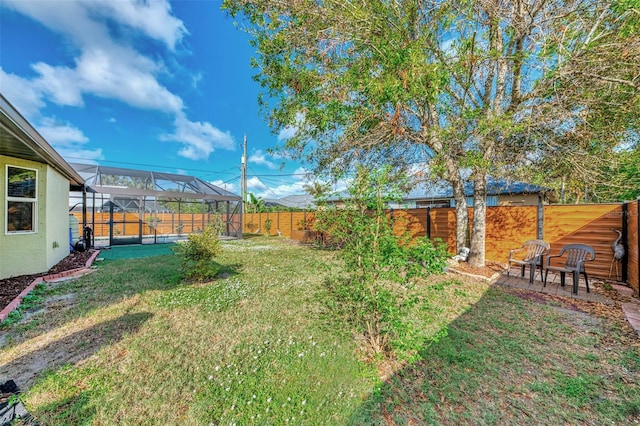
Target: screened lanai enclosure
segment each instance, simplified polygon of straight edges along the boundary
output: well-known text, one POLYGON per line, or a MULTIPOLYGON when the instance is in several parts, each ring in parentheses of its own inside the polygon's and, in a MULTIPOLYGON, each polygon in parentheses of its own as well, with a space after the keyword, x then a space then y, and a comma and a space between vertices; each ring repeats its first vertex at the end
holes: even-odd
POLYGON ((82 217, 86 217, 86 226, 90 229, 92 244, 97 246, 169 242, 185 237, 191 233, 201 231, 210 224, 214 226, 219 236, 242 237, 241 197, 196 177, 184 175, 87 164, 69 163, 85 179, 88 190, 83 203, 83 194, 71 192, 70 220, 82 224, 82 217))

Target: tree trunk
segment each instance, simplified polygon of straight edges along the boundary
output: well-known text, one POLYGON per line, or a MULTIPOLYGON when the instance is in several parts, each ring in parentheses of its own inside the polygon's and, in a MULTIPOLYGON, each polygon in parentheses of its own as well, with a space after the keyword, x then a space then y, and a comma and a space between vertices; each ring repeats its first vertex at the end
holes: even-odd
POLYGON ((447 179, 451 185, 453 190, 453 196, 455 203, 456 225, 456 242, 455 253, 457 254, 461 248, 467 246, 468 220, 468 212, 466 204, 466 199, 464 191, 464 182, 461 177, 459 168, 457 167, 457 163, 450 158, 445 158, 445 164, 448 172, 447 179))
POLYGON ((455 252, 458 253, 461 248, 467 246, 468 242, 467 240, 468 226, 468 213, 463 183, 461 179, 450 180, 453 190, 453 196, 455 203, 456 225, 456 245, 455 252))
POLYGON ((472 231, 469 260, 469 265, 476 267, 481 267, 485 266, 485 250, 486 228, 486 210, 487 180, 486 173, 478 173, 474 179, 474 211, 472 225, 472 231))

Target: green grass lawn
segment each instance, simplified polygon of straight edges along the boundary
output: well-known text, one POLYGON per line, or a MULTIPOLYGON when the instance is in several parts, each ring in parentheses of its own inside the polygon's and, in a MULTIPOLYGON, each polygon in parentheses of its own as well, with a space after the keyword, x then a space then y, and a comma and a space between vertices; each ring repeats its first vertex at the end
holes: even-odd
POLYGON ((328 317, 323 302, 322 282, 328 275, 341 273, 333 252, 294 245, 283 239, 261 237, 223 243, 224 253, 218 260, 223 271, 217 280, 199 285, 180 282, 179 259, 174 255, 103 261, 93 274, 49 288, 42 308, 2 331, 7 336, 0 350, 1 372, 22 371, 34 359, 49 359, 38 364, 41 370, 21 399, 41 424, 61 425, 98 424, 216 425, 469 424, 631 424, 640 420, 640 351, 638 343, 622 323, 576 311, 560 303, 542 303, 521 298, 518 293, 444 275, 426 281, 418 289, 428 301, 414 318, 427 336, 445 336, 421 349, 422 361, 411 364, 367 362, 357 340, 338 322, 328 317))

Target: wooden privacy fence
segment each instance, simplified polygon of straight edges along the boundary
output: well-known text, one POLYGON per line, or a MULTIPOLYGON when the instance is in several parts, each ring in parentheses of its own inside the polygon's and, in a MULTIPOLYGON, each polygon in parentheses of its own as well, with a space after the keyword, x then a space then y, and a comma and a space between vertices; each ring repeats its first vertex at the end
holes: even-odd
MULTIPOLYGON (((210 221, 212 221, 217 215, 223 222, 227 222, 227 215, 218 213, 183 213, 179 214, 175 213, 155 213, 153 214, 144 214, 142 218, 142 235, 153 235, 155 226, 155 231, 158 236, 175 234, 179 235, 202 231, 210 221)), ((138 235, 140 228, 137 222, 140 222, 140 214, 131 212, 123 213, 114 213, 113 214, 114 228, 114 232, 119 236, 129 236, 138 235)), ((87 212, 87 223, 92 226, 95 238, 105 237, 109 237, 110 219, 111 221, 110 213, 106 212, 92 214, 87 212)), ((81 227, 82 219, 82 212, 71 212, 78 221, 81 227)))
MULTIPOLYGON (((639 251, 639 202, 621 204, 551 205, 542 207, 534 206, 504 206, 487 208, 485 253, 487 259, 507 263, 509 249, 519 248, 525 240, 542 238, 551 244, 551 254, 557 254, 565 244, 582 243, 592 246, 596 252, 596 260, 587 264, 587 271, 590 276, 616 279, 616 268, 613 257, 612 245, 618 235, 613 229, 623 232, 627 255, 624 263, 618 266, 618 277, 625 281, 638 292, 640 274, 638 261, 639 251)), ((407 230, 413 238, 427 236, 433 241, 439 239, 447 244, 449 253, 453 254, 457 252, 455 233, 456 223, 455 208, 436 208, 432 209, 414 209, 389 211, 398 219, 396 227, 399 233, 407 230)), ((304 228, 313 229, 314 212, 269 212, 265 213, 245 213, 243 217, 243 231, 266 234, 266 221, 271 220, 270 234, 296 239, 304 239, 304 228)), ((474 212, 469 208, 470 224, 474 212)))

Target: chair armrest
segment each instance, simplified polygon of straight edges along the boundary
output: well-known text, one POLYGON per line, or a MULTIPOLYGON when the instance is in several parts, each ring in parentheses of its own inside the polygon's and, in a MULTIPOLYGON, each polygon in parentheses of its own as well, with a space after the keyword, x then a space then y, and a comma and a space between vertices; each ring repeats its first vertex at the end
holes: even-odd
POLYGON ((509 258, 511 259, 513 256, 513 254, 524 251, 525 249, 524 247, 520 247, 522 248, 514 249, 510 250, 509 253, 509 258))
POLYGON ((546 267, 548 268, 550 265, 552 257, 553 258, 559 258, 563 256, 560 254, 556 255, 550 255, 546 257, 546 267))

